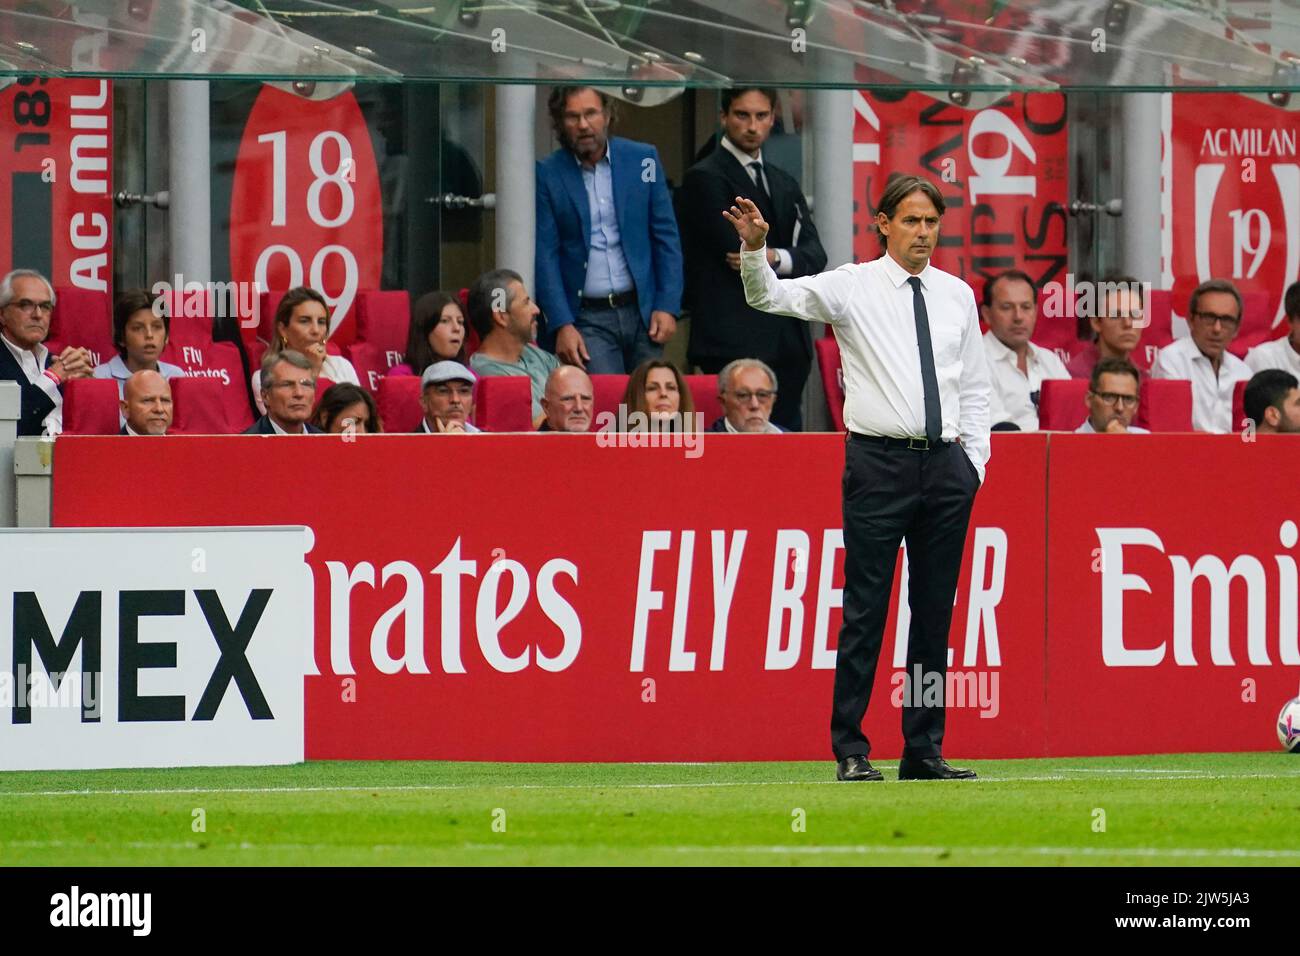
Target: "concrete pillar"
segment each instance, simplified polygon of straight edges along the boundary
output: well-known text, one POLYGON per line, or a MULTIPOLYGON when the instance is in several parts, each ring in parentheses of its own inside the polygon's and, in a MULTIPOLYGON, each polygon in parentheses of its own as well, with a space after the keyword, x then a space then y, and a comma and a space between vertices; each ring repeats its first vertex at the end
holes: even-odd
POLYGON ((181 80, 168 82, 168 114, 170 187, 169 232, 171 271, 167 278, 180 274, 185 283, 211 281, 211 179, 208 82, 204 81, 181 80))
POLYGON ((534 296, 535 190, 535 153, 536 95, 534 86, 522 84, 498 84, 495 88, 495 114, 496 195, 495 218, 496 262, 498 266, 513 269, 523 277, 525 286, 534 296))
POLYGON ((1151 282, 1155 288, 1160 288, 1161 226, 1161 94, 1157 93, 1121 93, 1123 176, 1122 242, 1124 270, 1140 281, 1151 282))
POLYGON ((820 238, 828 257, 828 269, 853 261, 853 174, 852 153, 853 111, 852 90, 819 89, 810 92, 812 123, 805 123, 805 130, 811 130, 813 135, 813 174, 811 184, 805 182, 804 189, 813 204, 814 217, 820 238))

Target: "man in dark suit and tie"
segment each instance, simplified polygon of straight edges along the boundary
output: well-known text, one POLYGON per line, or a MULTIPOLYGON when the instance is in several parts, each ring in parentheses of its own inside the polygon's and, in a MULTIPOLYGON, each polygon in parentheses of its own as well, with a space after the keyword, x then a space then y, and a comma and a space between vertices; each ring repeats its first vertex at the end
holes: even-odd
POLYGON ((286 349, 266 355, 262 363, 260 385, 266 413, 242 434, 249 435, 287 435, 320 434, 321 430, 309 422, 315 400, 316 376, 311 364, 305 355, 295 350, 286 349))
POLYGON ((21 409, 17 429, 18 436, 58 435, 62 425, 62 385, 67 379, 89 377, 94 369, 88 353, 84 348, 68 346, 56 357, 43 344, 49 333, 54 303, 53 289, 45 277, 34 270, 16 269, 0 280, 0 379, 15 381, 21 389, 21 409))
POLYGON ((784 171, 764 161, 762 147, 772 132, 777 93, 772 89, 744 88, 723 92, 721 120, 723 129, 720 146, 688 171, 676 197, 685 263, 685 305, 691 314, 690 361, 707 374, 715 374, 737 358, 757 358, 772 368, 781 386, 770 416, 773 422, 789 430, 801 429, 801 400, 813 354, 808 324, 794 318, 760 312, 747 305, 741 278, 735 231, 716 213, 740 195, 756 203, 769 227, 767 259, 778 276, 791 278, 816 274, 826 266, 827 258, 798 183, 784 171))
POLYGON ((561 147, 536 166, 536 297, 548 323, 542 339, 563 362, 585 368, 590 374, 623 374, 662 354, 662 346, 674 335, 682 290, 681 246, 663 166, 655 147, 610 135, 612 98, 589 87, 560 87, 551 94, 548 106, 561 147))

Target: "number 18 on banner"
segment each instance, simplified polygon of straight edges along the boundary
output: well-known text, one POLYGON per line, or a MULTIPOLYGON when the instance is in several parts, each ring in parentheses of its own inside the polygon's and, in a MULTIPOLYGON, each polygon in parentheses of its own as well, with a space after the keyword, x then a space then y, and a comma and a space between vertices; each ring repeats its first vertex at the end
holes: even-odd
MULTIPOLYGON (((355 98, 349 92, 324 102, 310 101, 264 86, 252 109, 240 143, 231 201, 230 256, 233 280, 256 283, 259 290, 277 293, 305 284, 321 292, 330 306, 332 340, 345 345, 356 337, 351 311, 359 289, 378 289, 382 266, 382 210, 378 173, 369 133, 355 98)), ((261 335, 269 333, 272 316, 261 316, 261 335)))

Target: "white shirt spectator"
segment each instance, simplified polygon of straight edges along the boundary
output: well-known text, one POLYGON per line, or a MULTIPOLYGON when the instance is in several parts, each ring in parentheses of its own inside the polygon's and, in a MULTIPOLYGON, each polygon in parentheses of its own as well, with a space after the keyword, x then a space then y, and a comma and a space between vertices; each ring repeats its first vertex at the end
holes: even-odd
POLYGON ((1225 350, 1217 377, 1208 357, 1201 352, 1192 337, 1177 340, 1161 349, 1151 370, 1152 378, 1190 380, 1192 388, 1193 410, 1192 422, 1195 430, 1213 433, 1229 433, 1233 431, 1232 404, 1236 381, 1251 379, 1252 372, 1245 362, 1225 350))
MULTIPOLYGON (((318 377, 327 379, 335 384, 348 383, 359 386, 360 382, 355 369, 348 359, 335 355, 327 355, 323 363, 318 377)), ((252 389, 259 414, 267 414, 261 394, 260 369, 252 375, 252 389)))
MULTIPOLYGON (((844 417, 848 430, 866 435, 904 437, 926 435, 924 395, 910 274, 888 254, 867 263, 849 264, 812 276, 780 280, 766 262, 767 247, 750 252, 741 247, 742 278, 748 303, 755 309, 833 325, 840 346, 846 393, 844 417)), ((980 343, 975 299, 969 286, 963 281, 928 264, 919 275, 925 301, 940 401, 943 440, 959 439, 982 482, 989 457, 989 376, 986 357, 980 343)))
POLYGON ((1244 361, 1253 374, 1268 369, 1278 369, 1300 377, 1300 354, 1291 344, 1288 337, 1284 337, 1258 345, 1247 352, 1244 361))
MULTIPOLYGON (((1085 419, 1082 425, 1077 428, 1075 432, 1081 434, 1099 434, 1092 426, 1090 419, 1085 419)), ((1126 428, 1127 433, 1138 434, 1150 434, 1149 430, 1131 425, 1126 428)))
POLYGON ((58 387, 50 377, 44 374, 46 359, 49 353, 47 348, 41 343, 31 350, 22 349, 10 342, 6 335, 0 334, 0 339, 9 350, 30 382, 38 387, 48 395, 54 403, 54 407, 42 421, 44 433, 52 437, 62 433, 62 407, 63 397, 58 387))
POLYGON ((1030 342, 1026 359, 1027 374, 1021 373, 1018 367, 1016 353, 989 331, 983 337, 995 398, 993 423, 1008 421, 1015 423, 1021 431, 1030 432, 1039 430, 1038 406, 1035 398, 1040 391, 1042 382, 1049 379, 1070 379, 1070 374, 1055 352, 1030 342))

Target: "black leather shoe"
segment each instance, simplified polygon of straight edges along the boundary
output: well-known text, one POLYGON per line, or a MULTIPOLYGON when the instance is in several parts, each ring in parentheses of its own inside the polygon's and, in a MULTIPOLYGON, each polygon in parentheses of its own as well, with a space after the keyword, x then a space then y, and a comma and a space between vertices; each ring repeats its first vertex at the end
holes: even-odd
POLYGON ((882 773, 871 766, 867 757, 860 755, 852 755, 838 762, 837 769, 837 780, 842 781, 880 781, 884 779, 882 773))
POLYGON ((905 756, 901 760, 899 766, 899 780, 942 780, 975 779, 978 775, 972 770, 951 767, 941 756, 926 758, 909 758, 905 756))

